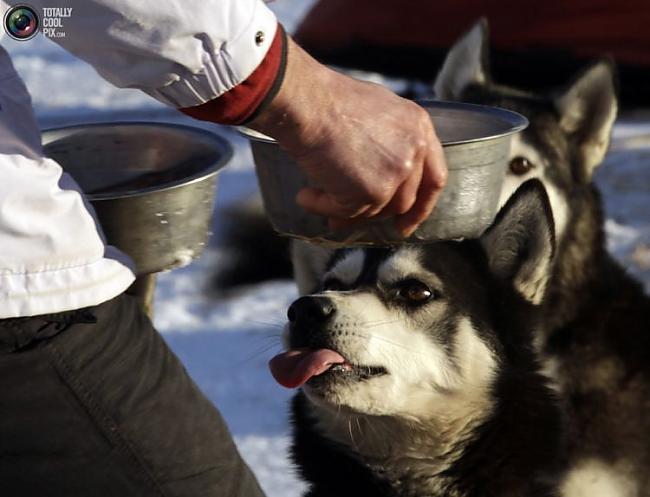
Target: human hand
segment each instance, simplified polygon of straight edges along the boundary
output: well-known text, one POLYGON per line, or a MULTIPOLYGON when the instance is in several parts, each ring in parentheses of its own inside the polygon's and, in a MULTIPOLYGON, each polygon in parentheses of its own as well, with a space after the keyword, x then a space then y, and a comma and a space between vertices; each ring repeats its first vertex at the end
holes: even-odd
POLYGON ((287 71, 282 87, 267 110, 251 123, 251 127, 273 137, 298 163, 317 187, 305 188, 299 192, 296 202, 307 211, 328 217, 334 229, 366 220, 395 216, 396 227, 405 236, 410 235, 431 212, 448 175, 443 152, 427 112, 416 104, 400 97, 381 86, 352 79, 329 69, 314 60, 289 39, 287 71))

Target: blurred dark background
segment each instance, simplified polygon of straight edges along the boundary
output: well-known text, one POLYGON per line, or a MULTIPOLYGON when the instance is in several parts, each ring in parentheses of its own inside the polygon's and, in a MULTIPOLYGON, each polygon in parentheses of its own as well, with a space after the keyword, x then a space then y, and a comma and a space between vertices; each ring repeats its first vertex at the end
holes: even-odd
POLYGON ((650 106, 650 0, 547 0, 543 1, 481 0, 461 0, 450 2, 425 0, 320 0, 313 7, 294 34, 298 42, 322 62, 343 67, 377 72, 389 76, 432 82, 450 46, 481 17, 488 18, 491 44, 490 65, 495 81, 536 90, 543 90, 564 84, 592 59, 605 56, 613 58, 618 68, 621 104, 625 108, 650 106))

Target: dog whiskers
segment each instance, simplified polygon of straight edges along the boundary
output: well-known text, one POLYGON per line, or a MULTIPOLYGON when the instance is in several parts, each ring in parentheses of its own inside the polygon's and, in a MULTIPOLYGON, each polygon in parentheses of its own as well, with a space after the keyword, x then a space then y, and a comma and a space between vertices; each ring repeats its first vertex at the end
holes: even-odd
MULTIPOLYGON (((277 342, 270 343, 255 351, 251 354, 246 356, 236 363, 237 366, 240 366, 253 360, 273 349, 277 348, 278 353, 283 350, 283 346, 280 340, 278 339, 277 342)), ((278 337, 264 337, 266 338, 280 338, 278 337)))
POLYGON ((358 451, 358 447, 355 440, 353 435, 352 424, 352 420, 353 416, 349 416, 351 417, 348 417, 348 430, 351 442, 354 449, 358 451))
POLYGON ((257 336, 255 337, 256 339, 262 341, 260 340, 278 339, 278 340, 282 338, 282 334, 280 333, 266 333, 263 335, 257 336))
POLYGON ((394 319, 396 320, 385 320, 370 322, 365 322, 360 324, 361 327, 365 329, 371 328, 379 326, 396 323, 400 320, 394 319))
POLYGON ((363 437, 363 431, 361 427, 360 421, 358 415, 355 419, 358 431, 359 432, 359 436, 363 437))
POLYGON ((402 348, 402 349, 415 354, 422 355, 427 355, 419 350, 412 349, 404 345, 390 340, 384 337, 374 335, 374 336, 367 335, 360 332, 356 332, 359 336, 368 340, 377 340, 382 341, 391 345, 402 348))
POLYGON ((248 322, 254 324, 267 326, 267 327, 283 329, 287 322, 283 321, 268 321, 260 320, 246 319, 244 320, 248 322))

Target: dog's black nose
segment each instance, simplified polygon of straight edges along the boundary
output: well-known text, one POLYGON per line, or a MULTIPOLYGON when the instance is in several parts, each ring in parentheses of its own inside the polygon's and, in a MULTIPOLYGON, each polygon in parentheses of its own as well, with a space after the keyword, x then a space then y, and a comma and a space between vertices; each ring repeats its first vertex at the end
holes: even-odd
POLYGON ((322 323, 332 317, 336 311, 335 306, 330 298, 318 296, 306 296, 298 299, 292 303, 288 310, 287 315, 289 321, 294 324, 318 323, 322 323))

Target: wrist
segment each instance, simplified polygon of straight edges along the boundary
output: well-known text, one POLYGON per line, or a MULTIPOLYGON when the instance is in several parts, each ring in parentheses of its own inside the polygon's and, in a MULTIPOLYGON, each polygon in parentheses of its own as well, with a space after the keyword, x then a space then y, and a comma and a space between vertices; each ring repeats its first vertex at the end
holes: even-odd
POLYGON ((285 74, 281 85, 275 96, 265 107, 247 126, 276 139, 282 145, 292 148, 291 144, 298 142, 306 146, 322 133, 318 129, 319 123, 324 122, 323 113, 328 112, 333 108, 331 100, 328 81, 332 79, 333 71, 319 63, 308 54, 289 37, 287 37, 287 54, 285 74))

